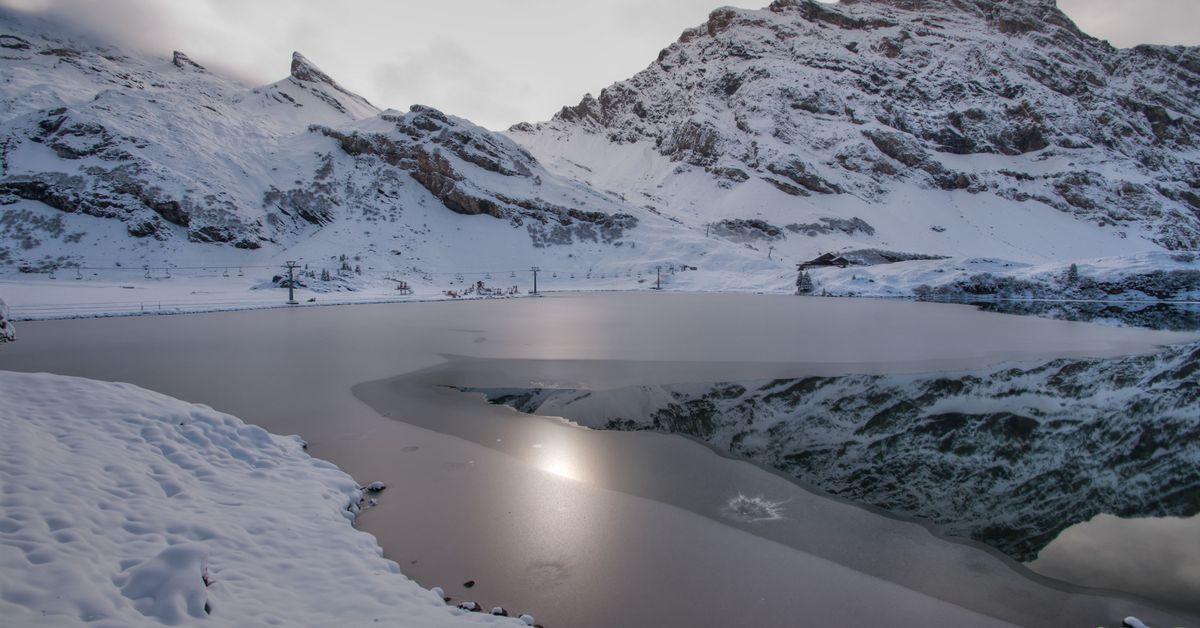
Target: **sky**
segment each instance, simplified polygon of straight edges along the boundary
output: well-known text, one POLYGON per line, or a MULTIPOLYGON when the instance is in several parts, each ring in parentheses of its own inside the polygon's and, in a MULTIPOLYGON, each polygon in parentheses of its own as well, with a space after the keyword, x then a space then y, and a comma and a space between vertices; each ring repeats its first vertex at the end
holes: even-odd
MULTIPOLYGON (((562 106, 577 103, 584 93, 594 93, 645 68, 683 29, 700 24, 723 0, 186 0, 2 0, 0 6, 49 13, 128 47, 164 57, 179 49, 201 64, 254 85, 270 83, 287 75, 292 50, 298 50, 344 86, 383 108, 407 109, 413 103, 430 105, 497 131, 517 122, 546 120, 562 106)), ((1086 32, 1122 47, 1145 43, 1200 45, 1200 0, 1059 0, 1059 6, 1086 32)), ((770 0, 734 0, 731 5, 758 9, 770 0)))

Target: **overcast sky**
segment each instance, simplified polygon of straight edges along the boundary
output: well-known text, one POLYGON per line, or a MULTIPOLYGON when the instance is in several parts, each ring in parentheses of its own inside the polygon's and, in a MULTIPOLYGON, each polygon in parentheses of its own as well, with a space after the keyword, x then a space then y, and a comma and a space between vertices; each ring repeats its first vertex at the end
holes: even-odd
MULTIPOLYGON (((0 5, 52 13, 134 48, 164 56, 178 48, 200 63, 255 84, 268 83, 287 75, 291 50, 299 50, 338 81, 381 107, 404 109, 414 103, 428 104, 496 130, 517 122, 547 120, 561 105, 577 103, 582 94, 599 90, 646 67, 685 28, 702 23, 721 0, 137 0, 0 0, 0 5)), ((1200 0, 1059 0, 1059 5, 1085 31, 1123 47, 1144 43, 1200 45, 1200 0)), ((770 0, 739 0, 731 4, 756 9, 770 0)))

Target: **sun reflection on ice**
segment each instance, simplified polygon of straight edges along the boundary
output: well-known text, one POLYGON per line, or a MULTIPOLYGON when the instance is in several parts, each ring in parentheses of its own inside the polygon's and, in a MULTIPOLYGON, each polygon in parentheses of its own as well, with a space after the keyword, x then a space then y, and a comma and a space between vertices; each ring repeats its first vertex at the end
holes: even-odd
POLYGON ((569 448, 560 445, 546 446, 541 443, 537 443, 531 446, 538 450, 540 455, 534 464, 540 469, 554 475, 568 479, 579 481, 584 480, 583 471, 577 457, 573 455, 569 448))

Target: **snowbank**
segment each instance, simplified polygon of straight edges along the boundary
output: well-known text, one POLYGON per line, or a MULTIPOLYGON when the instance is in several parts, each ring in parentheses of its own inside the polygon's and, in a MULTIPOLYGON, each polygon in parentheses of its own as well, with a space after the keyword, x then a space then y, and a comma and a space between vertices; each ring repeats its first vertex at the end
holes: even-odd
POLYGON ((358 626, 376 623, 391 626, 524 625, 519 620, 460 611, 403 576, 395 563, 384 558, 373 537, 353 528, 347 507, 362 496, 355 481, 332 465, 306 455, 298 438, 277 436, 204 406, 189 404, 133 386, 43 374, 0 373, 0 575, 0 623, 15 626, 57 626, 87 622, 99 626, 148 626, 209 623, 224 626, 358 626))

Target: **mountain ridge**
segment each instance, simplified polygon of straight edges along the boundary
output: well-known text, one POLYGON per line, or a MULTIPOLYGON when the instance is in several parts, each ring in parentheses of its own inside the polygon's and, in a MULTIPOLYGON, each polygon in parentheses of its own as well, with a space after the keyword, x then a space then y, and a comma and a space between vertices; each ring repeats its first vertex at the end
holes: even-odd
MULTIPOLYGON (((472 266, 496 268, 557 267, 569 275, 631 278, 657 268, 702 268, 683 285, 792 291, 795 264, 832 251, 867 264, 888 264, 870 277, 959 275, 970 265, 949 266, 938 259, 987 259, 989 270, 1065 267, 1073 260, 1124 259, 1139 270, 1177 250, 1200 248, 1200 164, 1196 145, 1200 52, 1195 48, 1145 47, 1122 52, 1081 32, 1050 1, 983 3, 972 0, 861 0, 830 5, 800 0, 779 0, 763 10, 716 8, 704 24, 684 31, 647 69, 536 124, 519 124, 501 135, 425 106, 383 111, 346 88, 297 51, 286 75, 272 84, 249 86, 204 68, 179 50, 166 59, 128 54, 103 42, 75 39, 47 23, 0 13, 0 198, 0 265, 39 273, 70 266, 235 265, 300 258, 341 266, 348 255, 375 269, 431 281, 432 273, 472 266)), ((847 282, 817 270, 814 291, 859 292, 855 271, 847 282)))
MULTIPOLYGON (((1200 47, 1144 46, 1121 51, 1084 33, 1051 1, 978 2, 974 0, 857 0, 830 5, 806 0, 778 0, 763 10, 716 8, 704 24, 686 30, 644 70, 560 110, 548 122, 516 124, 508 131, 548 164, 568 160, 595 170, 597 166, 566 148, 572 134, 601 135, 615 146, 646 142, 680 168, 703 168, 720 192, 759 179, 789 197, 854 194, 870 205, 887 202, 888 193, 907 181, 923 188, 993 195, 1016 203, 1035 202, 1111 228, 1118 237, 1142 237, 1161 248, 1176 250, 1200 248, 1200 170, 1193 138, 1200 134, 1200 47), (978 155, 1033 156, 1049 167, 1033 168, 1019 159, 964 169, 978 155)), ((814 202, 761 194, 760 204, 811 206, 814 202)), ((638 189, 635 181, 601 181, 575 170, 576 175, 615 189, 638 189)), ((670 187, 669 176, 655 182, 670 187)))

